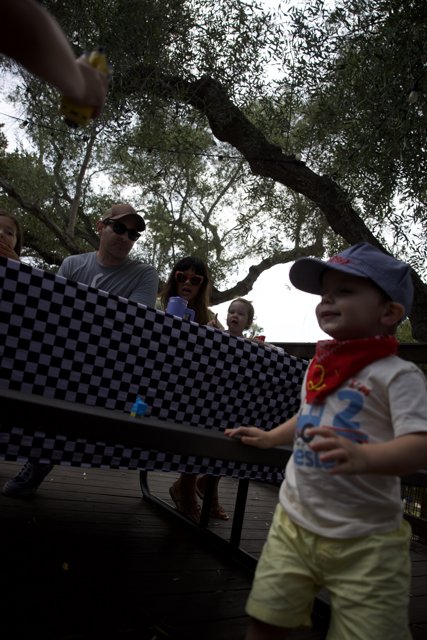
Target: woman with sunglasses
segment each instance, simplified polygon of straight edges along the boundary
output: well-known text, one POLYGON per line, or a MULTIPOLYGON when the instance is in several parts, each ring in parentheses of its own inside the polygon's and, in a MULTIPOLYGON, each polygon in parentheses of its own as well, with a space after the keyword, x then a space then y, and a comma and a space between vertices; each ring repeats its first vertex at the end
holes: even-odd
POLYGON ((197 257, 187 256, 178 261, 173 268, 165 285, 161 292, 160 296, 162 308, 166 309, 169 299, 175 296, 179 296, 187 300, 189 308, 193 309, 195 313, 195 321, 200 324, 212 326, 222 327, 217 321, 213 313, 209 310, 210 288, 209 276, 207 267, 203 260, 197 257))
MULTIPOLYGON (((187 256, 178 261, 174 266, 160 296, 162 306, 165 310, 170 297, 179 296, 187 300, 189 308, 193 309, 195 313, 195 321, 202 324, 224 329, 208 306, 210 298, 210 285, 208 269, 204 261, 197 257, 187 256)), ((175 483, 169 489, 170 495, 178 511, 193 521, 199 524, 201 511, 197 499, 196 488, 197 474, 187 474, 183 473, 175 483)), ((212 506, 212 516, 220 509, 225 515, 225 519, 229 518, 219 503, 217 491, 215 490, 212 506)))

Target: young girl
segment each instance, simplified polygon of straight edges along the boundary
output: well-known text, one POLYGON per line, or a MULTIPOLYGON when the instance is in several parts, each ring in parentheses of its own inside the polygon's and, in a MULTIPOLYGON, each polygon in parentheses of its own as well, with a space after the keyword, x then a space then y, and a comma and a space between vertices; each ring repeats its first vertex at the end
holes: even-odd
MULTIPOLYGON (((192 256, 186 256, 175 264, 160 296, 162 306, 165 310, 170 297, 179 296, 187 300, 189 308, 195 310, 195 321, 201 324, 223 328, 208 306, 210 297, 210 281, 207 267, 203 260, 192 256)), ((197 474, 188 474, 182 473, 177 481, 170 487, 169 492, 177 510, 196 523, 200 522, 200 515, 201 511, 197 501, 196 488, 197 474)))
POLYGON ((19 261, 22 248, 23 235, 21 226, 19 220, 13 215, 2 209, 0 209, 0 256, 13 259, 19 261))
POLYGON ((249 329, 253 323, 254 315, 254 308, 251 302, 242 298, 238 298, 232 301, 228 309, 226 322, 227 324, 227 331, 232 335, 238 337, 244 337, 243 332, 249 329))
MULTIPOLYGON (((254 308, 251 302, 242 298, 237 298, 231 302, 227 312, 227 332, 231 335, 237 337, 244 337, 243 332, 249 329, 253 323, 254 315, 254 308)), ((228 520, 229 516, 220 503, 219 500, 218 488, 220 477, 216 477, 215 480, 212 502, 210 513, 211 516, 222 520, 228 520)), ((196 494, 203 500, 206 488, 207 476, 203 475, 198 478, 196 484, 196 494)))

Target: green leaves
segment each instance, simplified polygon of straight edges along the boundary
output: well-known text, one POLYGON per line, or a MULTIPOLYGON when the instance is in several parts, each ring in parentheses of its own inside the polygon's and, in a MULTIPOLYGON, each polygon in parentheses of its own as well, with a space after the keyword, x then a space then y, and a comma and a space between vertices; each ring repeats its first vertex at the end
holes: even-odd
MULTIPOLYGON (((427 80, 425 3, 420 1, 351 0, 336 3, 333 9, 321 0, 289 8, 287 14, 266 12, 257 2, 202 0, 46 0, 45 4, 66 31, 77 53, 103 45, 114 70, 103 116, 84 130, 69 131, 58 116, 58 94, 51 88, 19 71, 20 87, 14 99, 26 126, 26 148, 8 154, 0 137, 2 205, 21 212, 27 231, 27 254, 47 265, 57 265, 66 254, 96 247, 95 221, 112 202, 129 201, 144 214, 149 227, 135 252, 154 264, 164 278, 177 258, 191 253, 206 259, 214 275, 217 299, 246 294, 260 273, 274 264, 312 253, 323 255, 360 240, 380 241, 425 274, 427 217, 426 213, 427 173, 425 146, 427 80), (247 264, 248 275, 235 285, 236 272, 247 264), (416 90, 418 101, 407 99, 416 90)), ((424 304, 417 305, 418 331, 424 331, 424 304)), ((418 295, 426 296, 420 280, 418 295)))

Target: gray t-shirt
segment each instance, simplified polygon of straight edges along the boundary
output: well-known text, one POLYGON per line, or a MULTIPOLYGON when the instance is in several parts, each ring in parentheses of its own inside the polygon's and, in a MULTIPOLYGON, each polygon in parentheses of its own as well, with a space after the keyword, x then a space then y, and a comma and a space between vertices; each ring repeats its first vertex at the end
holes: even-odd
POLYGON ((158 275, 153 266, 128 259, 123 265, 116 267, 106 267, 97 262, 96 252, 83 253, 66 257, 58 270, 58 275, 137 302, 154 308, 158 289, 158 275))

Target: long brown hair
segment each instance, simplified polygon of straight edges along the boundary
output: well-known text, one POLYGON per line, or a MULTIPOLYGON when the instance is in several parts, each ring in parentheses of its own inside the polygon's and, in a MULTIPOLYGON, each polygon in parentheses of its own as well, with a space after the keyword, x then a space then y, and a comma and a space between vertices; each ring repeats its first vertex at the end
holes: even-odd
POLYGON ((21 224, 19 220, 15 215, 11 214, 4 209, 0 209, 0 215, 8 218, 14 222, 16 229, 16 244, 14 248, 15 253, 19 256, 21 252, 23 244, 23 232, 21 224))
POLYGON ((199 258, 191 256, 186 256, 177 262, 174 266, 160 295, 162 306, 165 310, 169 299, 169 298, 177 295, 177 283, 174 275, 178 271, 194 270, 195 274, 203 276, 203 281, 194 299, 188 303, 188 307, 194 309, 195 313, 195 320, 200 324, 206 324, 210 321, 209 307, 211 289, 209 275, 207 266, 204 261, 199 258))

